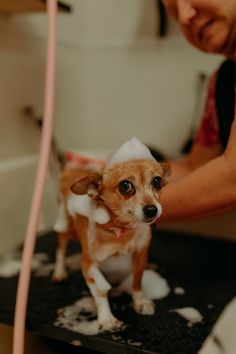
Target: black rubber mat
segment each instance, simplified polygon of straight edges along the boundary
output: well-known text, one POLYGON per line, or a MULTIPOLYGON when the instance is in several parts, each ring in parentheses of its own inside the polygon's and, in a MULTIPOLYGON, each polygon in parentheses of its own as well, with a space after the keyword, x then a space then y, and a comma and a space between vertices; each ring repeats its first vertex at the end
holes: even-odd
MULTIPOLYGON (((32 275, 27 318, 27 328, 43 336, 69 343, 79 340, 83 347, 106 353, 148 353, 171 354, 193 354, 197 353, 223 308, 236 294, 235 270, 236 266, 236 243, 197 237, 171 231, 153 230, 153 240, 150 251, 150 261, 158 264, 158 272, 167 280, 171 290, 168 296, 155 302, 157 311, 151 316, 144 316, 136 314, 130 305, 131 298, 127 294, 110 299, 112 310, 116 317, 124 322, 127 326, 124 330, 114 333, 102 333, 96 336, 86 336, 58 327, 54 325, 58 309, 73 303, 81 297, 86 287, 80 272, 72 270, 67 281, 59 284, 51 283, 51 276, 43 277, 36 277, 32 275), (204 316, 202 321, 189 326, 187 320, 170 310, 184 307, 194 307, 204 316), (177 287, 183 287, 186 293, 178 295, 173 291, 177 287), (137 347, 135 343, 142 343, 137 347)), ((5 278, 0 277, 0 322, 12 325, 17 281, 17 275, 5 278)), ((56 241, 55 234, 51 232, 37 239, 36 252, 48 253, 49 258, 48 262, 54 261, 54 257, 56 241)), ((71 242, 68 252, 72 254, 79 251, 78 244, 71 242)), ((63 346, 58 345, 58 354, 63 346)), ((65 351, 69 353, 69 349, 65 351)))

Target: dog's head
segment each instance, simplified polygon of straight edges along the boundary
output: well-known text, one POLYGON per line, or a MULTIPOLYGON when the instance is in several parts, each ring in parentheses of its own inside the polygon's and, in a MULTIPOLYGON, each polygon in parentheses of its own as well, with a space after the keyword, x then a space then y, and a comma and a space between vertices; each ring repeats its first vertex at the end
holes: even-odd
POLYGON ((88 194, 92 198, 99 201, 109 210, 118 222, 128 227, 132 227, 138 223, 153 223, 161 214, 162 210, 158 200, 162 187, 166 185, 170 170, 167 163, 158 163, 152 156, 147 148, 136 139, 133 139, 122 146, 112 157, 104 169, 103 173, 93 172, 84 178, 76 181, 71 188, 74 194, 88 194))

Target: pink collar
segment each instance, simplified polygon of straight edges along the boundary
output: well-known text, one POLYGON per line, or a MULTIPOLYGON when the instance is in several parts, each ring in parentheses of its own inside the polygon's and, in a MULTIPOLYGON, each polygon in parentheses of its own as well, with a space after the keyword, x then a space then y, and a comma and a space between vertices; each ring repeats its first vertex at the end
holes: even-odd
POLYGON ((110 227, 109 230, 110 231, 115 234, 115 238, 118 240, 120 240, 124 237, 125 233, 125 229, 123 228, 110 227))

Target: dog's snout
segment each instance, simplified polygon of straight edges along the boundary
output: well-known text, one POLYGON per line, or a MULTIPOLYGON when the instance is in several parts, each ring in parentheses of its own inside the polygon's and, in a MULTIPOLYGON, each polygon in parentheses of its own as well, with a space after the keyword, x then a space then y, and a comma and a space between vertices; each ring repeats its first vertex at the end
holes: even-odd
POLYGON ((157 207, 154 205, 146 205, 143 209, 144 216, 147 218, 153 218, 157 215, 158 211, 157 207))

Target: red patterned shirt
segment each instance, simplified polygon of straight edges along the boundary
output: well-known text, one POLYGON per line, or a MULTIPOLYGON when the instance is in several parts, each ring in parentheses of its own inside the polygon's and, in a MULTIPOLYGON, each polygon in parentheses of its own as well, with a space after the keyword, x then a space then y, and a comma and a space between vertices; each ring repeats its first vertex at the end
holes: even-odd
POLYGON ((195 137, 195 142, 206 147, 211 147, 219 143, 220 143, 219 131, 219 127, 217 114, 216 103, 216 85, 217 73, 214 73, 210 79, 204 109, 198 130, 195 137))
MULTIPOLYGON (((203 112, 199 127, 197 130, 195 138, 195 142, 206 147, 212 147, 217 144, 221 144, 219 126, 217 113, 216 102, 216 90, 217 72, 215 72, 210 79, 208 89, 207 95, 203 112)), ((236 115, 236 101, 235 103, 235 117, 236 115)))

